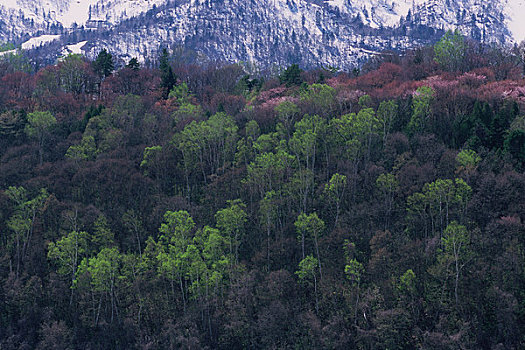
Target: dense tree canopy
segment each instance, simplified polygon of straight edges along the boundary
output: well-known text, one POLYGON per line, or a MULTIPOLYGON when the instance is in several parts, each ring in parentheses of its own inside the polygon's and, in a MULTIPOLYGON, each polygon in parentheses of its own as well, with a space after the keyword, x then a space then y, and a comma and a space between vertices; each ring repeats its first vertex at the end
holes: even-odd
POLYGON ((155 69, 132 59, 127 66, 115 70, 106 51, 93 63, 78 55, 69 55, 60 62, 31 73, 10 58, 0 62, 8 67, 0 72, 0 349, 518 349, 525 348, 525 97, 521 58, 489 48, 473 47, 458 34, 448 33, 435 47, 367 64, 358 75, 327 70, 303 71, 292 65, 279 76, 252 76, 240 65, 186 65, 164 50, 155 69))

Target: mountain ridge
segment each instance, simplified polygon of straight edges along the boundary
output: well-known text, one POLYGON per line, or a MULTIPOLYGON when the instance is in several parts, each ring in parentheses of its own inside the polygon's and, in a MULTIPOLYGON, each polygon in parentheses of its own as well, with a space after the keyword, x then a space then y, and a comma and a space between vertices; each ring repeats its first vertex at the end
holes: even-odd
MULTIPOLYGON (((179 0, 119 1, 89 0, 82 2, 84 8, 89 2, 89 12, 84 23, 72 24, 73 30, 64 27, 59 17, 75 8, 74 1, 63 0, 56 3, 56 9, 40 22, 30 19, 36 34, 64 34, 61 40, 63 46, 87 40, 82 52, 93 58, 101 48, 107 48, 123 62, 135 57, 142 61, 156 57, 161 47, 181 48, 195 52, 199 59, 229 62, 243 61, 266 68, 294 63, 307 67, 328 65, 347 70, 360 65, 372 56, 384 50, 400 51, 434 43, 447 29, 459 29, 463 34, 485 43, 508 44, 514 41, 508 26, 509 17, 505 13, 508 3, 501 1, 482 1, 465 0, 457 2, 421 1, 401 1, 393 4, 383 0, 368 0, 353 2, 346 0, 315 1, 311 0, 277 0, 266 2, 255 0, 246 1, 232 0, 213 1, 205 0, 179 0)), ((0 31, 0 40, 13 39, 13 35, 5 25, 0 31)), ((19 23, 27 23, 27 16, 16 22, 11 11, 12 29, 19 23)), ((46 14, 35 5, 35 13, 46 14)))

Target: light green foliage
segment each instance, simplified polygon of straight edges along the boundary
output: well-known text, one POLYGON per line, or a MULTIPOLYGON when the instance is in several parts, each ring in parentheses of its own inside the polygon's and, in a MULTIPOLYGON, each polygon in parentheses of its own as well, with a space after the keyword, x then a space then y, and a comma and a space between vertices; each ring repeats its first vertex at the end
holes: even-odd
POLYGON ((162 146, 154 146, 150 147, 146 147, 144 150, 142 163, 141 161, 140 166, 140 167, 144 169, 144 171, 145 175, 148 175, 148 170, 154 161, 156 157, 158 157, 159 153, 162 152, 162 146))
POLYGON ((78 94, 85 92, 91 87, 88 84, 88 78, 86 75, 86 71, 85 67, 87 63, 83 61, 82 55, 77 54, 69 54, 60 62, 59 67, 60 86, 63 91, 68 92, 72 92, 78 94))
POLYGON ((458 30, 453 31, 448 30, 438 43, 435 44, 434 49, 434 59, 441 67, 443 69, 451 71, 456 71, 460 69, 466 53, 466 48, 465 39, 458 30))
POLYGON ((412 269, 408 269, 400 278, 399 281, 398 288, 400 292, 411 294, 415 293, 416 284, 416 276, 412 269))
MULTIPOLYGON (((164 221, 159 229, 161 235, 159 238, 159 244, 155 244, 152 240, 149 240, 146 250, 155 250, 154 254, 158 265, 158 270, 159 274, 165 276, 171 283, 172 292, 174 292, 174 282, 178 280, 182 282, 188 272, 190 264, 186 256, 188 247, 193 243, 195 223, 187 211, 167 211, 164 216, 164 221)), ((181 284, 181 294, 185 305, 185 291, 181 284)))
POLYGON ((392 126, 392 124, 397 115, 398 105, 393 99, 388 101, 382 101, 379 106, 377 112, 377 117, 383 126, 383 144, 384 144, 392 126))
POLYGON ((465 169, 465 170, 469 169, 471 170, 475 168, 479 163, 481 161, 481 157, 474 151, 469 149, 464 149, 460 151, 456 157, 456 162, 458 167, 458 171, 460 169, 465 169))
POLYGON ((408 130, 411 134, 415 134, 426 130, 427 124, 427 120, 429 119, 431 112, 431 103, 434 97, 435 92, 431 87, 425 86, 420 86, 416 91, 413 96, 412 107, 412 116, 407 126, 408 130))
POLYGON ((330 197, 336 201, 340 201, 347 183, 347 177, 338 173, 335 173, 330 180, 325 186, 324 192, 330 197))
POLYGON ((469 235, 467 230, 465 226, 460 224, 456 221, 452 221, 446 228, 443 235, 442 239, 443 247, 443 254, 450 257, 457 258, 460 256, 467 247, 470 241, 469 235))
POLYGON ((28 125, 26 125, 26 132, 28 136, 39 139, 43 137, 43 136, 52 126, 56 124, 56 119, 50 112, 46 111, 42 112, 43 111, 35 111, 37 112, 29 113, 27 116, 28 125))
POLYGON ((255 120, 251 120, 247 122, 245 126, 245 131, 246 137, 248 137, 252 139, 252 140, 256 140, 259 137, 260 133, 260 129, 258 124, 255 120))
POLYGON ((438 257, 438 271, 446 273, 450 265, 453 265, 455 283, 454 288, 455 301, 457 306, 459 302, 459 297, 458 292, 460 275, 461 271, 467 262, 471 254, 469 247, 470 243, 470 235, 466 227, 460 224, 456 221, 452 221, 446 228, 441 239, 443 247, 438 257))
MULTIPOLYGON (((185 211, 179 211, 173 212, 169 211, 164 215, 164 220, 159 230, 161 234, 158 244, 150 237, 144 255, 155 257, 159 274, 170 280, 172 290, 174 290, 174 282, 178 280, 182 298, 185 306, 188 291, 193 298, 198 298, 209 292, 211 287, 217 294, 227 278, 229 266, 231 272, 231 254, 226 254, 227 247, 230 243, 229 238, 222 235, 220 230, 207 226, 195 232, 195 224, 191 216, 185 211), (187 291, 186 285, 190 286, 187 291)), ((237 229, 226 225, 234 231, 237 229)), ((238 201, 234 205, 241 206, 238 201)), ((225 217, 229 215, 223 213, 225 217)))
POLYGON ((118 315, 117 291, 124 286, 125 278, 121 271, 123 258, 118 249, 114 247, 112 248, 104 247, 98 252, 96 256, 89 258, 84 258, 78 267, 75 280, 73 285, 75 289, 79 289, 83 293, 89 292, 93 298, 98 297, 99 308, 95 309, 95 303, 93 306, 93 323, 95 326, 99 323, 100 309, 103 299, 108 298, 110 303, 107 307, 110 311, 111 316, 108 321, 113 322, 115 315, 118 315))
POLYGON ((325 120, 316 115, 311 116, 306 114, 301 120, 295 123, 295 130, 289 144, 290 148, 304 163, 307 169, 312 169, 315 164, 315 159, 318 140, 324 136, 327 126, 325 120))
POLYGON ((348 280, 353 284, 359 284, 361 279, 361 277, 364 271, 364 268, 362 264, 355 259, 350 259, 345 266, 345 274, 348 280))
POLYGON ((205 184, 207 174, 211 174, 215 173, 220 169, 224 169, 225 166, 234 160, 235 152, 238 136, 238 128, 232 117, 222 113, 217 113, 209 118, 207 121, 198 122, 194 121, 187 125, 182 132, 176 134, 173 141, 183 154, 185 171, 188 173, 200 166, 205 184))
POLYGON ((341 203, 343 198, 347 183, 347 176, 336 173, 331 177, 329 182, 325 185, 324 192, 325 196, 332 202, 336 204, 336 214, 334 226, 336 226, 338 221, 341 203))
POLYGON ((201 118, 204 114, 201 105, 195 105, 191 103, 183 101, 178 109, 173 113, 173 117, 176 122, 184 121, 194 119, 192 120, 197 120, 201 118))
POLYGON ((28 124, 26 124, 25 131, 28 137, 35 139, 38 143, 39 151, 40 165, 43 161, 43 150, 46 138, 49 134, 50 130, 57 122, 55 117, 49 112, 36 111, 27 115, 27 120, 28 124))
POLYGON ((391 173, 384 173, 380 174, 376 180, 376 186, 381 194, 383 198, 384 202, 385 218, 385 230, 387 229, 389 216, 393 208, 395 194, 399 188, 399 183, 395 175, 391 173))
POLYGON ((182 83, 177 85, 173 87, 168 96, 168 98, 175 98, 179 104, 187 103, 190 97, 191 98, 192 97, 190 93, 189 89, 186 83, 182 83))
POLYGON ((314 277, 316 273, 316 269, 318 265, 318 260, 311 255, 307 255, 299 264, 299 269, 295 273, 301 281, 306 283, 310 282, 311 284, 311 281, 314 277))
POLYGON ((307 238, 311 239, 314 243, 314 247, 317 257, 320 275, 322 278, 322 273, 320 253, 319 248, 318 241, 319 237, 325 229, 325 225, 324 221, 320 219, 316 213, 314 213, 307 215, 305 213, 301 213, 298 217, 294 224, 296 228, 298 235, 298 239, 301 243, 302 250, 302 254, 303 260, 305 257, 305 243, 307 238))
POLYGON ((277 152, 267 152, 257 155, 254 161, 249 164, 247 169, 248 175, 246 179, 242 181, 259 189, 260 198, 263 199, 266 192, 274 190, 279 190, 286 177, 286 170, 290 169, 295 158, 280 147, 277 152))
POLYGON ((416 193, 407 198, 407 209, 409 216, 409 222, 420 220, 426 220, 428 216, 431 221, 431 228, 433 234, 437 229, 441 234, 452 218, 457 218, 461 219, 464 217, 467 205, 472 195, 472 189, 463 179, 439 179, 433 182, 425 184, 421 193, 416 193))
POLYGON ((293 124, 294 118, 298 115, 300 111, 297 105, 290 101, 284 101, 275 107, 275 112, 276 112, 280 122, 282 122, 286 129, 289 130, 293 124))
POLYGON ((335 98, 337 94, 335 89, 325 84, 312 84, 306 89, 301 91, 301 96, 300 94, 301 101, 309 104, 311 109, 316 113, 323 114, 330 111, 335 101, 335 98))
POLYGON ((89 236, 87 232, 81 231, 82 232, 73 231, 63 236, 58 242, 51 242, 48 247, 48 258, 58 266, 57 273, 64 275, 71 275, 74 280, 78 264, 87 252, 88 243, 89 236))
POLYGON ((245 233, 245 223, 247 222, 246 205, 241 200, 237 199, 238 200, 228 201, 228 207, 218 211, 215 215, 217 226, 220 229, 221 233, 226 239, 230 248, 230 254, 235 256, 235 260, 238 261, 238 250, 245 233))
POLYGON ((26 257, 28 248, 32 237, 35 221, 37 217, 43 210, 49 197, 48 193, 45 189, 41 189, 39 193, 33 198, 29 200, 27 192, 23 187, 14 187, 10 186, 4 193, 14 204, 14 212, 7 220, 6 224, 8 229, 14 233, 13 237, 9 237, 8 243, 8 247, 13 250, 12 257, 15 263, 15 272, 18 277, 23 259, 26 257))
POLYGON ((361 155, 364 146, 369 153, 373 136, 379 134, 382 128, 382 123, 378 118, 374 110, 370 108, 362 108, 357 114, 353 113, 344 115, 339 118, 331 119, 330 128, 335 145, 345 150, 345 155, 348 159, 355 160, 361 155))
POLYGON ((257 137, 254 143, 253 142, 253 147, 256 152, 260 154, 268 152, 273 152, 279 146, 279 142, 280 142, 278 133, 271 133, 267 134, 263 134, 257 137))
POLYGON ((95 140, 93 136, 86 135, 82 137, 80 144, 70 146, 67 151, 65 157, 73 159, 78 161, 81 160, 93 160, 95 157, 97 151, 96 146, 95 140))
POLYGON ((195 227, 195 224, 192 218, 187 211, 175 211, 177 212, 167 211, 164 216, 164 221, 159 229, 160 233, 162 234, 159 240, 166 245, 173 245, 177 251, 183 251, 192 239, 192 233, 195 227))
POLYGON ((314 238, 319 236, 325 227, 324 222, 320 219, 316 213, 314 213, 307 215, 305 213, 301 213, 294 224, 299 235, 298 238, 300 240, 304 237, 309 237, 314 238))
POLYGON ((301 284, 306 285, 311 285, 313 281, 314 288, 315 300, 316 311, 319 312, 319 306, 317 292, 317 284, 316 267, 320 265, 319 261, 311 255, 309 255, 302 259, 299 264, 299 269, 295 273, 298 277, 301 284))
POLYGON ((85 130, 83 137, 93 136, 97 149, 96 154, 104 153, 116 148, 126 142, 125 137, 125 133, 129 133, 133 128, 142 123, 143 119, 148 117, 145 112, 141 97, 131 94, 117 98, 112 108, 103 110, 101 114, 90 118, 85 130))
POLYGON ((297 157, 299 169, 294 176, 294 184, 300 195, 300 206, 302 211, 307 211, 309 198, 314 185, 314 172, 318 145, 326 133, 327 126, 325 120, 316 115, 312 116, 306 114, 302 119, 295 124, 295 130, 292 137, 289 142, 289 148, 297 157))
POLYGON ((114 238, 114 234, 111 230, 108 222, 106 217, 101 213, 95 221, 94 226, 94 230, 92 238, 92 241, 96 246, 101 248, 113 246, 115 243, 114 238))
POLYGON ((119 271, 121 263, 121 256, 117 248, 104 248, 94 257, 89 259, 87 266, 87 270, 90 274, 91 278, 91 284, 94 291, 101 292, 111 292, 114 290, 116 281, 119 276, 119 271))
POLYGON ((359 98, 358 105, 362 108, 371 108, 372 106, 372 98, 368 95, 364 95, 359 98))
POLYGON ((218 294, 228 275, 228 268, 231 267, 231 257, 226 252, 228 243, 226 238, 221 235, 219 230, 205 225, 203 229, 198 231, 194 239, 194 243, 188 246, 183 258, 187 263, 188 268, 186 275, 190 281, 190 291, 194 299, 210 292, 210 288, 218 294))
POLYGON ((243 162, 246 166, 255 158, 255 141, 259 138, 260 134, 260 130, 259 126, 256 121, 252 120, 247 122, 245 126, 245 137, 239 140, 237 144, 237 150, 235 156, 235 161, 237 166, 243 162))
POLYGON ((391 193, 397 190, 399 186, 399 183, 396 178, 394 174, 390 173, 382 173, 384 174, 380 174, 376 180, 376 185, 381 192, 386 193, 391 193))

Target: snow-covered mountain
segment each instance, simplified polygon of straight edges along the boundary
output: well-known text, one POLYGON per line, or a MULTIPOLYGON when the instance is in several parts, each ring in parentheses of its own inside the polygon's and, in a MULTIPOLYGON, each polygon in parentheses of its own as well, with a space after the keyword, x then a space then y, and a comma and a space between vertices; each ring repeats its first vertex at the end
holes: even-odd
POLYGON ((156 57, 161 47, 179 48, 194 52, 196 58, 233 62, 244 61, 267 67, 297 62, 304 66, 330 65, 347 69, 361 63, 372 55, 386 49, 401 50, 431 43, 440 37, 444 30, 457 28, 466 35, 483 42, 504 44, 512 43, 525 38, 520 14, 525 14, 524 0, 403 0, 397 1, 377 0, 73 0, 0 0, 0 42, 21 43, 35 36, 62 34, 63 46, 88 41, 79 48, 92 57, 102 48, 106 48, 125 61, 135 56, 141 60, 156 57))

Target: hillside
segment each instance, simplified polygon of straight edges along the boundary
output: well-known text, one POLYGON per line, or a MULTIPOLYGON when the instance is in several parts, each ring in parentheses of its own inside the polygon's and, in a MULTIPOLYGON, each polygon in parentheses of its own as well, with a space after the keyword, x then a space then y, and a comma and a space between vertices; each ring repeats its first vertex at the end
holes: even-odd
POLYGON ((250 75, 241 64, 191 65, 169 50, 151 59, 159 62, 159 68, 143 67, 136 60, 114 71, 111 54, 102 50, 93 62, 77 54, 28 74, 24 60, 0 59, 0 349, 520 349, 525 347, 525 91, 523 56, 475 44, 450 31, 438 44, 371 62, 350 74, 327 69, 302 71, 297 65, 283 67, 280 76, 250 75))

